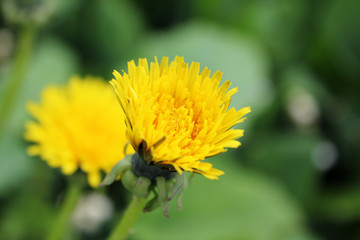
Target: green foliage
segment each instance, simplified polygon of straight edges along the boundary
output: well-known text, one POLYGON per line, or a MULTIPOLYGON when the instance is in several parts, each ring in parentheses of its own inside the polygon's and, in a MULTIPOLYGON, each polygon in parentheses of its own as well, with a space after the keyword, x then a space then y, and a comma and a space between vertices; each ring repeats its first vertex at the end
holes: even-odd
POLYGON ((277 132, 270 132, 262 136, 258 136, 259 139, 252 142, 251 146, 246 151, 246 158, 250 165, 262 170, 288 187, 288 191, 305 203, 309 204, 314 196, 316 196, 318 181, 317 172, 312 161, 312 152, 314 148, 319 141, 316 136, 292 133, 288 134, 281 134, 277 132))
MULTIPOLYGON (((226 175, 222 176, 220 180, 210 181, 202 176, 196 176, 191 185, 186 189, 183 202, 183 210, 179 211, 174 203, 171 206, 169 219, 164 218, 160 211, 148 213, 143 216, 135 227, 134 239, 170 239, 183 239, 189 237, 196 239, 246 239, 250 240, 263 239, 292 239, 296 236, 307 235, 303 226, 304 218, 300 209, 289 195, 284 193, 278 185, 261 174, 241 168, 231 161, 229 153, 213 159, 215 166, 225 171, 226 175)), ((314 239, 309 236, 303 239, 314 239)))
POLYGON ((42 39, 41 44, 36 48, 33 54, 25 81, 15 108, 5 130, 5 137, 0 140, 0 150, 1 154, 0 161, 0 196, 13 187, 23 183, 24 179, 29 176, 33 160, 29 158, 26 153, 26 146, 23 139, 24 127, 25 121, 29 119, 26 109, 26 101, 38 101, 40 98, 40 93, 42 89, 50 84, 64 84, 72 74, 77 74, 78 70, 78 59, 75 53, 67 46, 62 42, 53 38, 42 39))
POLYGON ((0 238, 3 239, 21 240, 26 236, 27 239, 44 239, 47 232, 51 225, 51 222, 54 216, 54 210, 46 199, 42 199, 37 196, 28 194, 23 194, 16 199, 10 204, 6 210, 3 215, 3 220, 0 227, 0 238))

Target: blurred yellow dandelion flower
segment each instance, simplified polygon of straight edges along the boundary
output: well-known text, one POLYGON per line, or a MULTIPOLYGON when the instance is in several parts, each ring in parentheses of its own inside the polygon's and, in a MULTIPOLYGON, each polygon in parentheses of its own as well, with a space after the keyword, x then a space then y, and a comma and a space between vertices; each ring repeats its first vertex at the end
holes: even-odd
POLYGON ((245 120, 244 115, 250 112, 250 108, 246 107, 237 111, 233 108, 228 109, 233 94, 237 92, 237 88, 228 90, 231 84, 228 80, 221 84, 222 72, 216 71, 210 78, 210 71, 206 67, 199 75, 200 64, 193 62, 189 67, 182 57, 177 57, 169 65, 168 58, 164 57, 159 65, 156 57, 155 62, 151 62, 149 69, 147 59, 140 59, 137 67, 134 61, 128 62, 128 73, 121 74, 114 70, 114 78, 111 82, 126 117, 127 134, 130 143, 139 154, 147 163, 165 167, 172 171, 176 170, 180 174, 184 171, 199 173, 210 179, 217 179, 223 172, 212 167, 210 163, 202 161, 207 157, 213 156, 225 151, 229 148, 236 148, 241 144, 236 139, 242 136, 244 131, 240 129, 230 129, 236 124, 245 120))
POLYGON ((78 77, 72 77, 67 86, 49 86, 43 90, 41 98, 41 103, 37 104, 32 102, 27 105, 29 111, 38 121, 31 121, 26 123, 26 131, 25 136, 26 140, 35 143, 27 149, 30 155, 38 155, 48 163, 52 167, 60 167, 64 174, 72 174, 79 168, 88 174, 88 181, 91 186, 95 187, 100 183, 101 179, 100 171, 109 172, 114 165, 124 157, 124 147, 127 141, 126 136, 126 131, 123 114, 110 85, 98 78, 89 77, 82 79, 78 77))

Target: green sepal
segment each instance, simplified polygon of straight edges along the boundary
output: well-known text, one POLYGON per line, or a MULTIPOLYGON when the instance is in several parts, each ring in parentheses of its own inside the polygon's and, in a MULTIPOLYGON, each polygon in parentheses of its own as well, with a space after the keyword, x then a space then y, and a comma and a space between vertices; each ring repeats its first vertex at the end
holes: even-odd
POLYGON ((150 212, 160 207, 160 204, 158 200, 158 195, 155 191, 155 196, 147 202, 143 210, 143 212, 150 212))
POLYGON ((179 210, 182 210, 182 201, 185 190, 188 184, 187 181, 187 180, 184 176, 184 181, 178 195, 177 204, 179 210))
POLYGON ((117 177, 122 175, 124 171, 131 168, 131 163, 132 155, 125 155, 125 157, 121 160, 117 162, 111 170, 106 176, 102 182, 99 186, 101 187, 109 185, 113 183, 117 178, 117 177))
POLYGON ((163 212, 166 217, 169 217, 169 211, 168 196, 166 184, 166 181, 164 177, 156 177, 156 181, 158 189, 158 200, 163 212))
MULTIPOLYGON (((179 211, 180 210, 182 210, 182 201, 184 192, 188 184, 188 180, 186 179, 185 174, 176 174, 175 177, 175 183, 171 189, 170 192, 168 200, 169 203, 175 196, 178 196, 177 203, 179 211)), ((191 182, 191 178, 190 176, 190 180, 191 182)))
POLYGON ((138 177, 129 169, 124 172, 122 177, 121 180, 124 187, 129 191, 133 193, 134 188, 136 183, 138 179, 138 177))
POLYGON ((133 190, 133 194, 138 197, 147 197, 149 193, 149 188, 151 185, 151 180, 149 178, 140 176, 142 177, 138 177, 137 181, 136 182, 133 190))
POLYGON ((188 183, 190 185, 191 185, 194 177, 195 177, 195 173, 193 172, 192 172, 189 178, 188 183))
POLYGON ((168 201, 171 201, 177 194, 182 188, 185 181, 185 174, 180 175, 180 174, 177 173, 175 176, 175 183, 170 191, 170 192, 169 196, 170 195, 168 199, 168 201))
POLYGON ((173 176, 173 172, 170 171, 166 168, 162 167, 158 165, 147 162, 146 161, 142 156, 141 154, 137 153, 135 153, 132 157, 132 162, 131 160, 132 167, 132 171, 138 176, 143 176, 148 178, 152 181, 155 182, 155 178, 160 176, 165 177, 166 180, 170 180, 173 176))
POLYGON ((167 180, 166 183, 166 187, 168 195, 174 187, 175 183, 174 179, 170 179, 172 180, 167 180))
MULTIPOLYGON (((157 191, 154 190, 153 193, 154 193, 154 197, 149 200, 143 210, 143 212, 150 212, 160 207, 160 204, 158 199, 159 195, 158 195, 157 191)), ((173 179, 171 180, 166 181, 166 186, 167 192, 171 192, 169 191, 174 187, 175 181, 174 183, 173 179)))

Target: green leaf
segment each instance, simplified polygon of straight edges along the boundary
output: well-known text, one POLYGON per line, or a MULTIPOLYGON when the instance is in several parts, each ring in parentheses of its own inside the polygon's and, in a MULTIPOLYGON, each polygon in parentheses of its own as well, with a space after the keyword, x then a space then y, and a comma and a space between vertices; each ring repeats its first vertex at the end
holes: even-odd
POLYGON ((310 204, 313 197, 316 195, 318 183, 318 170, 315 168, 312 157, 312 152, 321 139, 315 135, 290 133, 281 133, 273 131, 266 134, 262 134, 258 136, 249 144, 245 150, 247 164, 252 167, 261 171, 276 179, 287 187, 288 190, 303 203, 310 204))
POLYGON ((174 203, 170 203, 171 219, 164 218, 161 211, 154 211, 143 215, 135 227, 134 239, 168 239, 177 240, 189 238, 201 240, 232 239, 260 240, 264 239, 271 240, 294 239, 315 239, 303 226, 304 217, 300 209, 287 193, 277 184, 259 173, 243 169, 234 164, 224 155, 214 158, 217 162, 216 166, 225 171, 226 175, 220 177, 220 180, 210 180, 198 175, 194 179, 192 185, 187 188, 183 203, 183 211, 178 211, 174 203))
MULTIPOLYGON (((112 77, 112 70, 116 68, 119 63, 128 60, 123 58, 132 54, 138 38, 142 38, 144 31, 144 24, 142 16, 132 1, 126 1, 110 0, 104 1, 102 0, 86 1, 86 8, 81 8, 74 21, 77 25, 70 35, 81 47, 86 59, 85 64, 87 72, 94 74, 100 74, 108 78, 112 77), (76 21, 79 17, 83 21, 76 21)), ((74 24, 69 24, 71 28, 74 24)))
POLYGON ((309 18, 305 15, 310 13, 307 10, 310 5, 308 2, 299 0, 287 1, 268 0, 266 1, 249 1, 227 0, 214 0, 210 1, 204 0, 198 0, 194 5, 194 11, 199 15, 227 26, 231 26, 240 31, 250 34, 258 39, 272 52, 274 62, 287 65, 288 62, 302 54, 307 45, 307 41, 301 41, 307 35, 303 33, 304 20, 309 18))

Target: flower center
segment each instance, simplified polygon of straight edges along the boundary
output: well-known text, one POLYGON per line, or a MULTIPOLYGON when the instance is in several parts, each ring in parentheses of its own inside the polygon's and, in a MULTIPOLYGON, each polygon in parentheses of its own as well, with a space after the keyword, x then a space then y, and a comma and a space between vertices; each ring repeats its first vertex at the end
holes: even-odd
POLYGON ((192 102, 186 98, 182 101, 176 100, 171 96, 167 94, 162 94, 158 99, 155 113, 156 117, 154 121, 155 129, 162 131, 166 138, 172 141, 176 139, 185 138, 191 138, 192 132, 194 129, 195 121, 192 106, 192 102))

